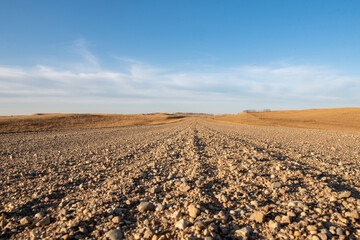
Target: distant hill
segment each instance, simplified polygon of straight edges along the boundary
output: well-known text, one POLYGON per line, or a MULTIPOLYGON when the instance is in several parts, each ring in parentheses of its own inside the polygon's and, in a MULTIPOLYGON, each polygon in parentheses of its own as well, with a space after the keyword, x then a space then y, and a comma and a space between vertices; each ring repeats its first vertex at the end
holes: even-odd
POLYGON ((180 120, 186 117, 186 114, 168 114, 164 113, 148 114, 46 114, 36 113, 38 114, 23 116, 0 117, 0 133, 19 132, 26 132, 56 130, 92 128, 112 127, 129 126, 135 125, 156 124, 167 123, 180 120))
POLYGON ((336 108, 332 109, 319 109, 299 110, 277 111, 255 112, 251 111, 233 115, 218 115, 209 118, 219 121, 252 125, 276 126, 301 128, 320 129, 344 131, 360 131, 360 108, 336 108))

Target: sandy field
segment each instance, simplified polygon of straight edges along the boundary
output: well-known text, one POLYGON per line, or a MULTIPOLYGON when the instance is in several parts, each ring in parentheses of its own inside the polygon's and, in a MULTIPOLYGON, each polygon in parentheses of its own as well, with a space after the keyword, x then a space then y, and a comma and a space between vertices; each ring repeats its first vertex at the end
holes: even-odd
POLYGON ((34 132, 10 133, 0 134, 0 239, 206 239, 360 239, 360 173, 359 169, 360 153, 360 133, 355 131, 335 131, 267 126, 256 126, 219 122, 199 117, 188 117, 176 122, 166 124, 34 132))

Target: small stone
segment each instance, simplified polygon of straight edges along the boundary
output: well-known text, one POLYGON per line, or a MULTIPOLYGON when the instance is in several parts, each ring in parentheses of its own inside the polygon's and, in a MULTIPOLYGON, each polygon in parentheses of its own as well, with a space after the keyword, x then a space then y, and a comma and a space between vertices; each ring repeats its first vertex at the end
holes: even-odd
POLYGON ((222 193, 219 197, 219 200, 224 203, 229 201, 227 196, 223 194, 222 193))
POLYGON ((61 209, 59 212, 59 215, 66 216, 68 213, 67 209, 63 209, 65 208, 61 209))
POLYGON ((235 233, 237 236, 241 236, 246 238, 249 237, 252 231, 251 228, 247 227, 244 227, 240 229, 235 231, 235 233))
POLYGON ((272 231, 276 231, 278 230, 280 226, 278 222, 271 220, 268 222, 269 229, 272 231))
POLYGON ((291 219, 290 216, 284 216, 286 215, 282 216, 281 221, 281 223, 286 224, 290 224, 291 223, 291 219))
POLYGON ((44 217, 45 215, 41 212, 37 213, 36 213, 34 217, 38 219, 40 219, 44 217))
POLYGON ((337 200, 337 198, 336 197, 332 195, 329 199, 331 203, 332 202, 336 202, 337 200))
POLYGON ((341 193, 340 192, 339 197, 340 199, 345 198, 347 198, 351 196, 351 192, 349 191, 345 191, 341 193))
POLYGON ((265 214, 264 213, 260 211, 258 211, 254 212, 250 217, 250 220, 253 220, 259 223, 260 223, 264 222, 265 216, 265 214))
POLYGON ((122 229, 115 229, 117 230, 112 230, 108 231, 105 235, 105 240, 119 240, 123 239, 123 234, 121 230, 122 229))
POLYGON ((143 236, 144 239, 148 239, 152 238, 153 234, 153 232, 149 229, 147 228, 144 233, 143 236))
POLYGON ((162 191, 162 188, 159 186, 157 186, 150 189, 151 194, 152 193, 158 193, 162 191))
POLYGON ((308 225, 307 228, 308 231, 317 231, 317 227, 314 225, 308 225))
POLYGON ((359 219, 360 218, 359 213, 357 210, 352 210, 354 211, 348 212, 345 213, 345 217, 349 217, 355 219, 359 219))
POLYGON ((275 182, 271 184, 271 188, 274 188, 272 189, 277 188, 281 188, 282 186, 281 182, 275 182))
POLYGON ((171 218, 172 218, 176 219, 180 217, 181 213, 180 210, 175 211, 172 215, 171 213, 171 218))
POLYGON ((20 224, 23 225, 27 225, 31 223, 31 219, 30 218, 26 216, 27 217, 25 217, 21 219, 20 220, 20 224))
POLYGON ((155 205, 149 202, 142 202, 138 205, 138 209, 140 212, 151 211, 155 210, 155 205))
POLYGON ((337 228, 336 230, 336 234, 339 236, 345 235, 344 234, 344 233, 342 229, 341 228, 337 228))
POLYGON ((306 204, 301 201, 292 201, 290 202, 289 202, 288 206, 290 207, 294 207, 305 208, 306 206, 306 204))
POLYGON ((320 240, 320 239, 317 235, 313 235, 311 238, 311 240, 320 240))
POLYGON ((85 233, 86 235, 87 231, 86 227, 82 226, 79 227, 79 232, 85 233))
POLYGON ((187 222, 185 219, 183 219, 179 220, 177 223, 176 221, 175 227, 179 229, 184 230, 187 226, 188 223, 187 222))
POLYGON ((187 183, 182 183, 179 188, 180 191, 185 192, 189 191, 191 188, 187 183))
POLYGON ((115 223, 120 223, 121 222, 121 218, 118 216, 116 216, 112 218, 112 222, 115 223))
POLYGON ((45 217, 40 220, 40 221, 36 223, 36 226, 44 226, 50 224, 50 217, 49 216, 45 216, 45 217))
POLYGON ((200 214, 200 210, 197 208, 192 204, 191 204, 188 209, 189 216, 193 218, 195 218, 200 214))
POLYGON ((164 206, 160 203, 158 203, 157 202, 155 211, 159 212, 164 210, 164 206))
POLYGON ((321 240, 327 240, 328 238, 327 234, 323 233, 319 233, 318 236, 321 240))
POLYGON ((30 232, 30 240, 35 240, 39 239, 41 234, 38 232, 34 230, 30 232))

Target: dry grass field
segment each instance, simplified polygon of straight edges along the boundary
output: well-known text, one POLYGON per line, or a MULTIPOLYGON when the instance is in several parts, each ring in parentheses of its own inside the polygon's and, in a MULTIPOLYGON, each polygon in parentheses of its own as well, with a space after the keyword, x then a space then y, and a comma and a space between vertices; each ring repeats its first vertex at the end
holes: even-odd
POLYGON ((23 116, 12 116, 0 117, 0 133, 19 132, 47 131, 50 130, 61 130, 74 129, 93 128, 114 127, 153 124, 159 124, 177 121, 184 118, 186 115, 178 114, 155 113, 157 114, 38 114, 23 116))
POLYGON ((169 123, 193 116, 206 118, 218 121, 251 125, 273 126, 329 130, 344 131, 360 131, 360 108, 338 108, 336 109, 320 109, 298 110, 241 113, 233 115, 217 115, 213 116, 198 114, 169 114, 165 113, 145 114, 38 114, 23 116, 8 116, 0 117, 0 133, 19 132, 26 132, 73 129, 95 128, 129 126, 169 123))
POLYGON ((360 131, 360 108, 337 108, 333 109, 320 109, 298 110, 282 111, 262 112, 242 113, 234 115, 222 115, 212 116, 211 119, 219 121, 252 125, 275 126, 301 128, 318 129, 342 131, 360 131))

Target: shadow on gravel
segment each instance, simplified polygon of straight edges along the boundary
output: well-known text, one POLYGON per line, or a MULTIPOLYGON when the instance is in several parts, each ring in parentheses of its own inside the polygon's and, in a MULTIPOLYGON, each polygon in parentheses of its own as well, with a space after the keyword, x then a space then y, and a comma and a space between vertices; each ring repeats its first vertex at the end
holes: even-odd
POLYGON ((336 175, 328 174, 324 173, 326 174, 322 174, 322 176, 327 177, 331 179, 331 181, 327 183, 328 185, 333 191, 338 192, 349 191, 351 192, 351 196, 357 199, 360 199, 360 192, 354 188, 346 184, 346 180, 343 179, 343 178, 336 175))
MULTIPOLYGON (((44 202, 46 198, 50 200, 53 199, 59 199, 64 198, 65 194, 57 192, 58 193, 46 194, 40 196, 40 197, 32 199, 32 200, 25 203, 21 205, 17 208, 10 212, 3 211, 1 212, 0 213, 1 216, 6 216, 6 218, 9 218, 15 215, 19 217, 19 219, 20 219, 27 216, 28 217, 33 218, 37 213, 41 212, 45 214, 50 213, 49 209, 51 209, 56 208, 58 204, 57 202, 48 201, 44 202)), ((0 235, 0 239, 7 239, 14 235, 19 233, 25 230, 28 226, 21 225, 17 225, 16 227, 16 231, 15 232, 13 228, 10 232, 9 230, 4 233, 5 234, 0 235)))

